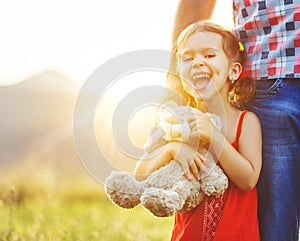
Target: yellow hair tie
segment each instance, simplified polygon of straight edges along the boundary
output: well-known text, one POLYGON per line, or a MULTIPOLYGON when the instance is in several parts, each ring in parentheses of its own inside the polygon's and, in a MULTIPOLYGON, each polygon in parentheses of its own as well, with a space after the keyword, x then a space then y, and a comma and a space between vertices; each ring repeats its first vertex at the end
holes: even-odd
POLYGON ((242 42, 239 41, 238 43, 239 47, 239 51, 241 51, 241 52, 245 50, 243 45, 242 42))

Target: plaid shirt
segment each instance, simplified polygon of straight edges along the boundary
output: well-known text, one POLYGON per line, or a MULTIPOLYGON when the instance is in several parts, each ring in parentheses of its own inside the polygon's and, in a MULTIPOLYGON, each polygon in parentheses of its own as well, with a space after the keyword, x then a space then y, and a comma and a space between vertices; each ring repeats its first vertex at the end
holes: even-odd
POLYGON ((256 79, 293 78, 300 78, 300 0, 233 0, 233 11, 235 26, 234 31, 244 45, 245 49, 248 54, 248 61, 244 68, 245 75, 256 79))

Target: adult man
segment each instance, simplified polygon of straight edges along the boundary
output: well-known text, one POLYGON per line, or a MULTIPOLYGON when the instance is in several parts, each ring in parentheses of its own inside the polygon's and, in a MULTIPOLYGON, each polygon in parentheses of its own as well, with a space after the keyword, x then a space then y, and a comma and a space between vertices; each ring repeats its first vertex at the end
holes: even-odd
MULTIPOLYGON (((261 120, 263 135, 263 167, 258 186, 260 233, 261 241, 298 241, 300 213, 300 79, 300 0, 233 0, 233 14, 235 25, 233 30, 243 43, 248 56, 248 61, 243 69, 246 77, 255 78, 257 91, 255 97, 245 107, 256 113, 261 120)), ((188 25, 193 22, 211 18, 216 0, 179 0, 173 28, 173 43, 175 43, 180 32, 188 25)), ((178 84, 170 74, 167 82, 171 88, 178 89, 178 84)), ((175 61, 172 61, 170 70, 175 71, 175 61)))

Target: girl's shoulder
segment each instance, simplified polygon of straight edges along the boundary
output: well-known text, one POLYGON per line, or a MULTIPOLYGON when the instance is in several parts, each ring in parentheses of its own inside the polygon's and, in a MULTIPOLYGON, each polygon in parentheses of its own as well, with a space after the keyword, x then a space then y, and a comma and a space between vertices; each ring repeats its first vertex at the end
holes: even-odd
POLYGON ((246 110, 242 111, 241 112, 239 123, 239 129, 240 134, 247 138, 247 137, 261 135, 261 128, 260 121, 257 115, 253 112, 246 110))
POLYGON ((241 118, 245 119, 243 121, 245 125, 251 124, 250 125, 256 124, 260 124, 260 122, 258 116, 253 112, 246 110, 242 110, 240 116, 240 120, 241 118))
POLYGON ((259 134, 260 130, 260 122, 256 114, 253 112, 246 110, 242 110, 244 111, 239 111, 239 116, 236 131, 236 140, 239 140, 240 136, 242 133, 245 134, 246 137, 251 134, 252 131, 258 131, 259 134))

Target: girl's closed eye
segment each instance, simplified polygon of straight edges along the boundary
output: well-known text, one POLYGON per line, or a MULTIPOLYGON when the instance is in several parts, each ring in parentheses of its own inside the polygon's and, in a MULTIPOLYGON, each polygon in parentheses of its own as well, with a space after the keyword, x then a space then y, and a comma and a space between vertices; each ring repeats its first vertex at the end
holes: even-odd
POLYGON ((205 58, 212 58, 216 57, 216 54, 207 54, 206 53, 205 58))
POLYGON ((186 62, 194 61, 193 60, 194 58, 190 55, 182 55, 181 60, 181 61, 186 62))
POLYGON ((209 52, 205 52, 204 55, 205 58, 213 58, 217 56, 217 54, 213 51, 207 51, 209 52))

